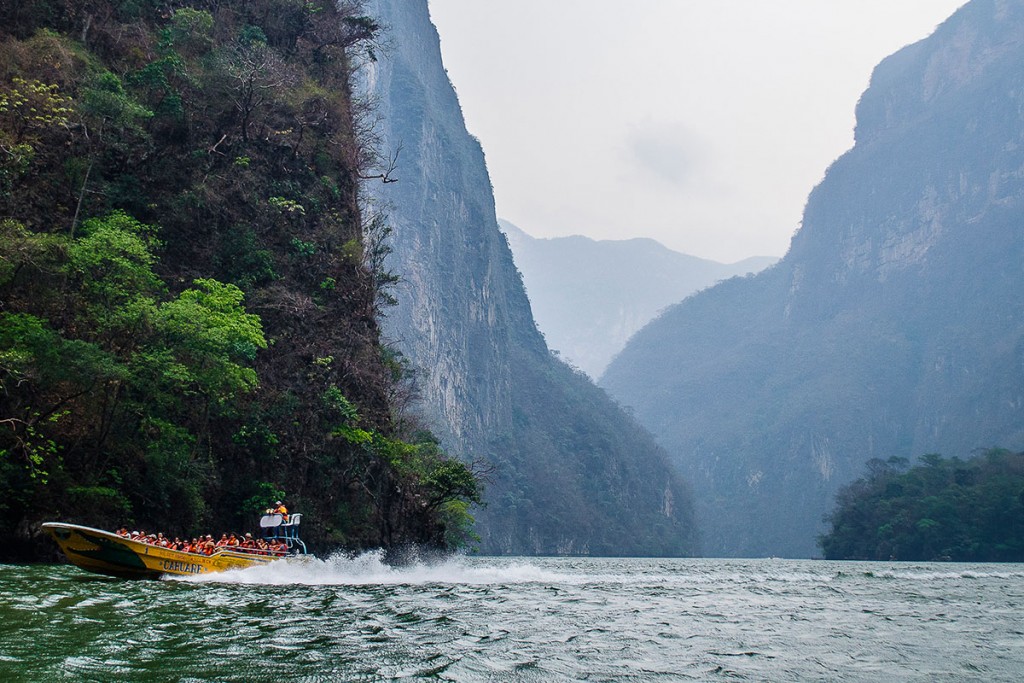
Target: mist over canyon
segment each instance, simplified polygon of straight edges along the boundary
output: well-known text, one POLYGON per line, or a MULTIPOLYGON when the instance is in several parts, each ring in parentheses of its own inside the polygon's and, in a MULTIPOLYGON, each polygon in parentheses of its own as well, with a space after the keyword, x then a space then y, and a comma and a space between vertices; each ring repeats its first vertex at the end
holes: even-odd
POLYGON ((510 222, 503 220, 498 222, 507 238, 524 281, 534 317, 550 348, 594 379, 599 378, 611 360, 625 345, 629 338, 668 306, 679 302, 691 294, 730 277, 757 272, 778 261, 773 257, 752 257, 728 265, 671 250, 652 239, 596 240, 580 235, 552 238, 536 238, 510 222))
POLYGON ((601 384, 648 427, 694 487, 705 554, 731 556, 815 556, 815 537, 839 487, 861 474, 868 459, 940 453, 962 457, 987 446, 1024 446, 1024 134, 1024 7, 1014 2, 975 0, 961 9, 929 37, 894 54, 879 65, 857 108, 856 147, 835 162, 808 200, 801 228, 782 262, 755 276, 730 280, 684 301, 639 332, 607 370, 601 384))

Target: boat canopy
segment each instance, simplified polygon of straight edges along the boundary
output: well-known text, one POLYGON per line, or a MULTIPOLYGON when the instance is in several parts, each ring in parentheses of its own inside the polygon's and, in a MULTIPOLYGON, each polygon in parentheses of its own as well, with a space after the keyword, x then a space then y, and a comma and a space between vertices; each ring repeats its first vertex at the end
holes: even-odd
POLYGON ((291 551, 301 554, 307 554, 306 546, 299 536, 299 527, 303 513, 294 513, 286 516, 279 513, 270 513, 262 516, 259 523, 262 537, 268 540, 276 539, 285 541, 291 551))

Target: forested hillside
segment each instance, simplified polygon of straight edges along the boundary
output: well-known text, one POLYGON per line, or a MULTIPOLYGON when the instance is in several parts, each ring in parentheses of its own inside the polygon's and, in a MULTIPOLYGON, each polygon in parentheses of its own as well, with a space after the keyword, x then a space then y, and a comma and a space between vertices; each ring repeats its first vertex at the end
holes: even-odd
POLYGON ((486 506, 477 517, 483 552, 526 554, 684 555, 696 552, 690 492, 671 470, 666 455, 641 428, 587 378, 554 358, 538 332, 508 245, 497 224, 492 191, 481 145, 467 132, 456 95, 444 71, 437 32, 431 24, 426 0, 375 0, 375 15, 389 28, 390 46, 368 74, 367 87, 378 99, 384 158, 397 161, 389 184, 378 186, 378 206, 393 226, 389 266, 401 279, 394 291, 399 303, 387 312, 384 328, 415 368, 424 408, 443 443, 470 460, 485 462, 490 469, 486 506))
POLYGON ((681 471, 693 480, 707 554, 813 556, 822 518, 839 488, 857 477, 870 458, 913 457, 932 452, 961 453, 997 446, 1018 450, 1024 446, 1024 129, 1024 7, 1020 3, 974 0, 959 10, 930 37, 887 58, 877 67, 857 109, 856 146, 833 164, 807 202, 802 224, 782 262, 754 277, 727 281, 676 306, 638 333, 607 371, 601 383, 620 401, 635 408, 637 416, 677 458, 681 471))
POLYGON ((844 487, 838 495, 836 509, 829 515, 830 529, 819 540, 826 559, 835 559, 980 562, 985 561, 1019 562, 1024 560, 1024 454, 994 449, 966 460, 932 454, 924 457, 921 464, 911 468, 905 458, 869 461, 867 475, 844 487))
POLYGON ((259 509, 278 496, 305 514, 306 535, 313 545, 378 546, 410 541, 439 544, 458 541, 468 525, 467 507, 480 493, 468 468, 443 454, 432 436, 395 410, 394 396, 403 392, 402 364, 380 342, 376 318, 388 278, 378 267, 376 230, 360 218, 360 178, 373 151, 358 130, 359 112, 349 86, 356 67, 373 56, 378 26, 356 2, 308 2, 297 0, 196 1, 171 5, 153 0, 31 0, 0 3, 0 515, 0 558, 24 557, 38 550, 38 523, 53 519, 106 527, 124 523, 176 533, 250 528, 259 509))

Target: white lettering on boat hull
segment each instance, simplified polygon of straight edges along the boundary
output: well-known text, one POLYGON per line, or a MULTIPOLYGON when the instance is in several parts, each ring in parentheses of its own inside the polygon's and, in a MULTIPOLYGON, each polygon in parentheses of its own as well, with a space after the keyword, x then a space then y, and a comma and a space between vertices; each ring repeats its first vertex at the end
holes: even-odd
POLYGON ((161 560, 161 566, 162 570, 183 573, 202 573, 206 570, 202 565, 174 560, 161 560))

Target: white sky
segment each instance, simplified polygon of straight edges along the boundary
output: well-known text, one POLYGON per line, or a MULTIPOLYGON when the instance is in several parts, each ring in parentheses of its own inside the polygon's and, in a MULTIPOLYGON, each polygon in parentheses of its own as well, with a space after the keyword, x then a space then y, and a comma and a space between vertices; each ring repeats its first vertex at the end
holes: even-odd
POLYGON ((832 161, 853 145, 854 109, 876 63, 899 48, 926 36, 966 0, 430 0, 432 17, 440 33, 445 64, 458 93, 470 131, 483 143, 500 215, 536 237, 582 234, 598 239, 651 237, 678 251, 729 263, 753 255, 783 255, 799 223, 806 198, 832 161))

